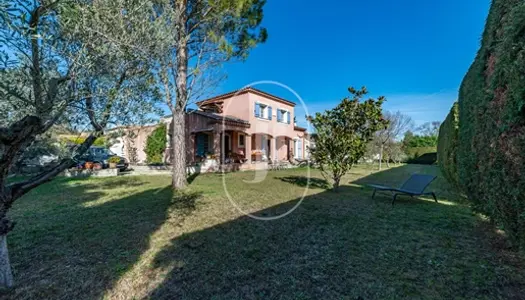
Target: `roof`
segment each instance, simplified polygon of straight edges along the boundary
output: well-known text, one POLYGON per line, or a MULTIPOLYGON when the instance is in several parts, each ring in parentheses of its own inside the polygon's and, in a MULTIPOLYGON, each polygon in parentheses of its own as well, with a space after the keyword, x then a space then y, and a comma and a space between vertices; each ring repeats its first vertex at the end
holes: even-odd
POLYGON ((294 126, 294 130, 299 131, 306 131, 307 129, 302 127, 296 126, 294 126))
POLYGON ((248 125, 250 125, 251 124, 247 121, 236 117, 230 116, 224 116, 208 112, 201 111, 195 110, 188 113, 193 113, 197 114, 214 119, 215 120, 221 121, 223 120, 232 122, 241 123, 248 125))
MULTIPOLYGON (((192 109, 188 109, 185 114, 190 114, 194 113, 217 120, 222 121, 224 118, 224 120, 233 122, 242 123, 247 125, 251 124, 246 120, 241 119, 233 116, 225 116, 209 112, 207 112, 199 110, 192 109)), ((166 115, 160 118, 164 119, 171 119, 173 115, 166 115)))
POLYGON ((216 96, 211 98, 196 102, 197 105, 200 106, 206 104, 211 103, 233 97, 233 96, 248 93, 252 93, 279 102, 289 105, 294 106, 296 105, 296 103, 274 95, 265 92, 251 87, 247 87, 249 88, 244 88, 227 93, 216 96))

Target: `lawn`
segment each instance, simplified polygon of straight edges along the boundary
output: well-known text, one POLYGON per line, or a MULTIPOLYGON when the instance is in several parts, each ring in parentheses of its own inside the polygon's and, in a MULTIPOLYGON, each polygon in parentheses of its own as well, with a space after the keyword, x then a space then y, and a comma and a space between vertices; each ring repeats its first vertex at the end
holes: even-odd
POLYGON ((429 188, 437 192, 440 204, 429 199, 400 198, 393 208, 388 195, 371 198, 371 190, 364 186, 368 182, 398 185, 413 172, 438 174, 437 168, 432 166, 406 165, 378 172, 368 167, 355 167, 344 179, 339 193, 326 190, 326 183, 317 170, 311 170, 311 187, 305 190, 307 169, 268 172, 262 179, 250 172, 202 175, 192 179, 190 187, 183 193, 173 193, 169 186, 170 178, 165 176, 131 176, 106 179, 57 179, 33 191, 15 204, 11 216, 18 223, 8 240, 17 287, 1 296, 12 299, 137 299, 146 298, 169 299, 313 299, 322 298, 349 299, 440 298, 475 299, 522 298, 525 285, 524 257, 506 248, 504 237, 485 220, 472 212, 440 177, 429 188), (293 208, 302 199, 300 205, 290 214, 272 221, 257 220, 244 215, 240 210, 262 218, 278 217, 293 208), (231 202, 226 195, 223 186, 227 187, 231 202))

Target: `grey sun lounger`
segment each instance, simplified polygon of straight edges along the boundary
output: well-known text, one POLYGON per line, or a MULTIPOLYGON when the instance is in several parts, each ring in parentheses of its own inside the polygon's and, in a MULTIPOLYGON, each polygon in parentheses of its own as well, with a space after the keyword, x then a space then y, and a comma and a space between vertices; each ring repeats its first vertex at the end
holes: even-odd
POLYGON ((396 188, 387 186, 372 184, 367 185, 375 189, 374 190, 372 196, 373 199, 377 191, 390 191, 393 196, 392 205, 393 205, 398 195, 407 195, 411 196, 432 195, 436 203, 438 202, 436 196, 434 192, 424 192, 428 186, 436 177, 436 176, 420 174, 414 174, 407 180, 406 180, 400 188, 396 188))

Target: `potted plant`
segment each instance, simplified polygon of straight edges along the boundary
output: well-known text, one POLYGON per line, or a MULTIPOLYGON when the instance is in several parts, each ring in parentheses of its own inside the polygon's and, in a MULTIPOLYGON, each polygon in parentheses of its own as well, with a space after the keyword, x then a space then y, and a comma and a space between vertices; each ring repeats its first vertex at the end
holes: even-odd
POLYGON ((84 168, 87 169, 93 169, 93 167, 94 163, 92 162, 88 162, 90 161, 86 162, 85 163, 84 168))
POLYGON ((108 159, 109 167, 110 168, 115 169, 113 168, 117 168, 117 165, 120 161, 120 157, 116 156, 113 156, 108 159))

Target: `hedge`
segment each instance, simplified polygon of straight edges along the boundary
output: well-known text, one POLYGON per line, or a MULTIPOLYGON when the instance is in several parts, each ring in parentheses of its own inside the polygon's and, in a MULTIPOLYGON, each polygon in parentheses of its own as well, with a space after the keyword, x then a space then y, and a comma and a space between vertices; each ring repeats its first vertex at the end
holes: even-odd
POLYGON ((490 9, 482 39, 480 50, 461 84, 459 96, 459 145, 457 158, 459 179, 462 187, 476 209, 489 216, 492 220, 501 225, 514 245, 525 248, 525 75, 525 2, 521 0, 493 0, 490 9))
POLYGON ((455 187, 459 187, 459 181, 457 167, 458 134, 459 126, 459 118, 458 103, 456 102, 447 116, 444 122, 441 124, 438 137, 438 145, 437 149, 438 161, 439 166, 444 177, 455 187))
POLYGON ((408 158, 406 163, 413 164, 426 164, 430 165, 435 164, 437 160, 436 147, 413 147, 405 149, 405 153, 406 153, 408 158))

